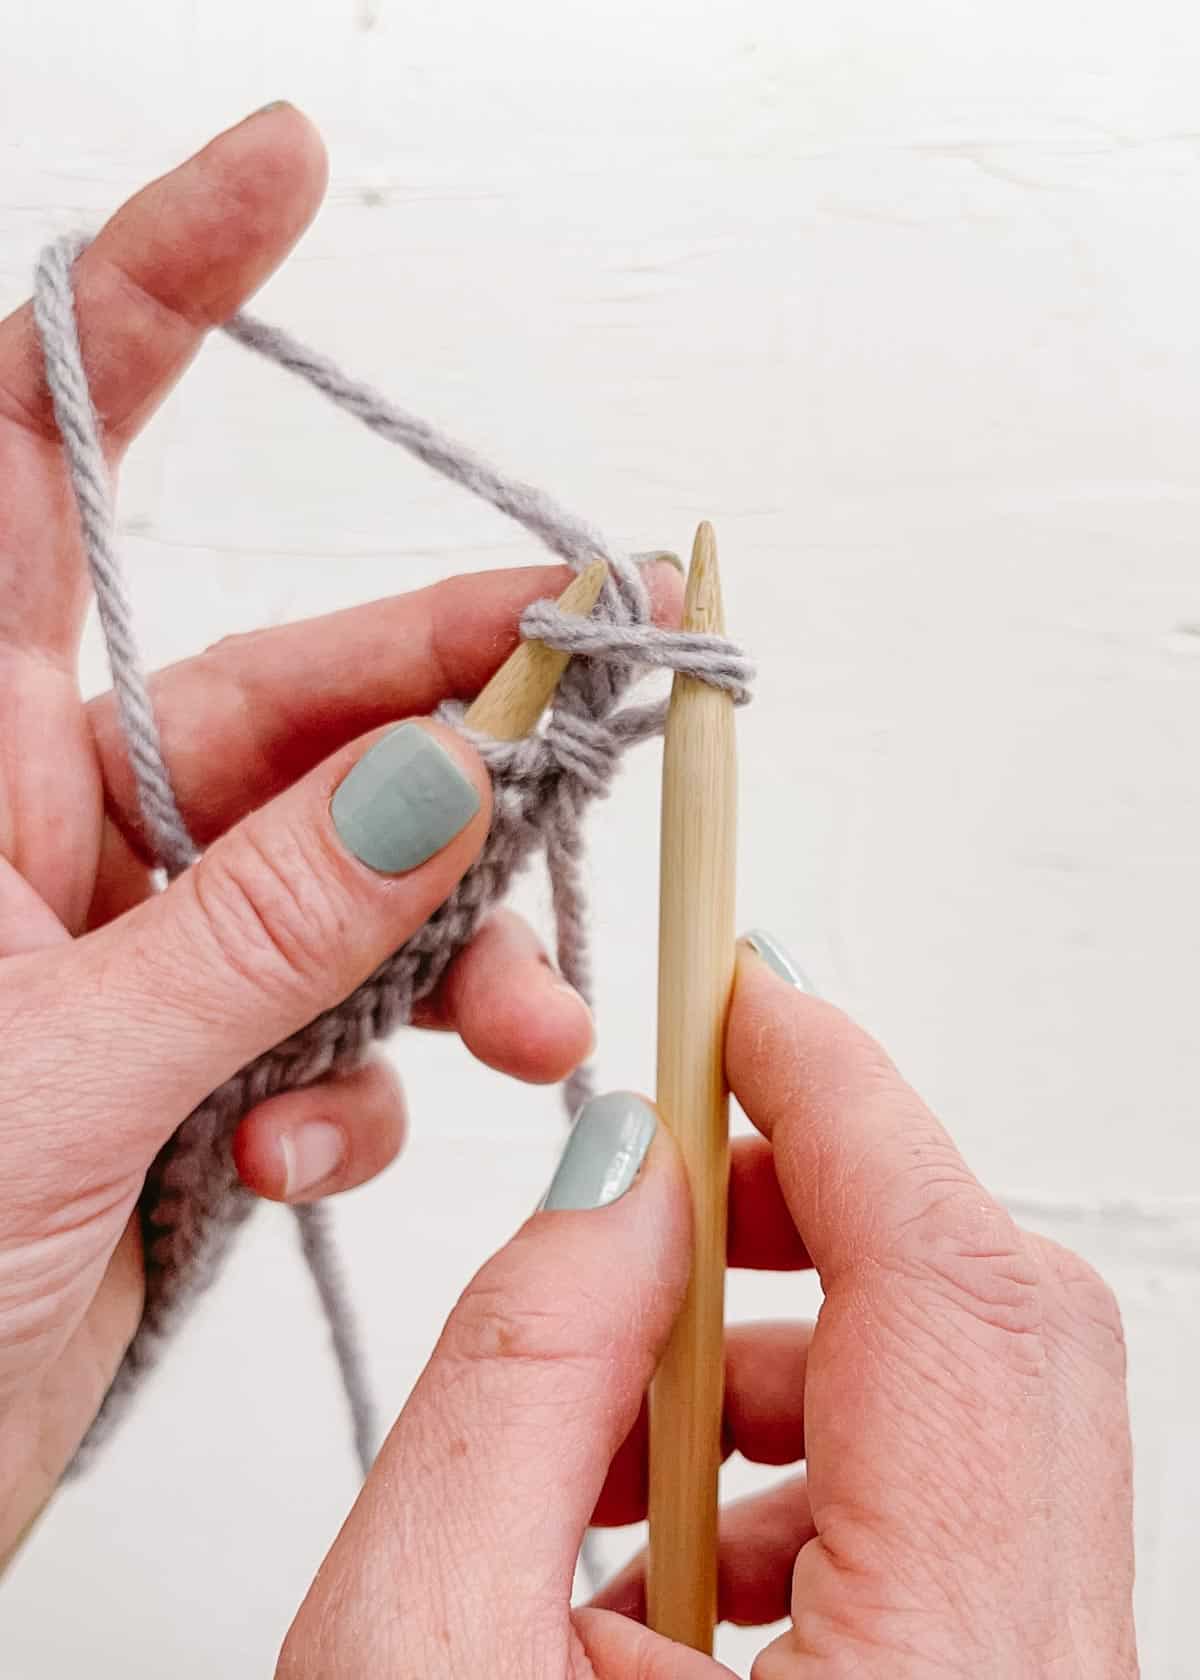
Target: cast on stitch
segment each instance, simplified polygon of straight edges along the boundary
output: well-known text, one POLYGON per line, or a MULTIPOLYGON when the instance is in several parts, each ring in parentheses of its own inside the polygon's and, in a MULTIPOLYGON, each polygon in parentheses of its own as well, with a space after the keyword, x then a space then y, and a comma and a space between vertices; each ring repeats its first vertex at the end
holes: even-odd
MULTIPOLYGON (((225 326, 226 334, 307 381, 376 432, 513 518, 577 570, 601 556, 611 571, 592 619, 573 619, 548 602, 535 604, 522 616, 521 633, 573 653, 543 728, 522 741, 498 742, 467 731, 462 706, 446 704, 439 714, 470 737, 490 768, 495 812, 481 855, 437 913, 347 999, 244 1068, 199 1105, 159 1153, 140 1198, 147 1274, 143 1319, 71 1471, 78 1471, 112 1429, 194 1300, 212 1280, 255 1200, 239 1183, 229 1147, 239 1119, 266 1096, 305 1085, 359 1062, 371 1044, 409 1020, 531 855, 544 849, 551 883, 559 968, 586 998, 591 989, 581 866, 584 810, 592 799, 605 795, 625 748, 662 730, 665 706, 620 706, 630 682, 647 666, 683 671, 747 700, 753 670, 739 647, 721 637, 659 631, 650 624, 647 594, 636 566, 540 491, 508 477, 427 423, 399 409, 278 329, 241 314, 225 326)), ((63 445, 148 843, 169 876, 181 872, 200 856, 177 805, 162 751, 116 548, 112 488, 79 344, 71 269, 87 238, 61 239, 43 252, 35 274, 34 314, 63 445)), ((357 1455, 364 1475, 374 1454, 375 1432, 357 1333, 323 1207, 294 1207, 304 1255, 319 1294, 350 1409, 357 1455)), ((582 1068, 563 1087, 569 1115, 590 1091, 590 1075, 582 1068)))

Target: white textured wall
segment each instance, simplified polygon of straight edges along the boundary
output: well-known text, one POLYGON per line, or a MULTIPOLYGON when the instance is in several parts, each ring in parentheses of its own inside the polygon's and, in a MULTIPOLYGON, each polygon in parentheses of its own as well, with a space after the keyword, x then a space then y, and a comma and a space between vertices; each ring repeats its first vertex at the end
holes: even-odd
MULTIPOLYGON (((760 701, 744 723, 742 918, 777 929, 822 985, 879 1033, 990 1182, 1108 1271, 1127 1309, 1139 1454, 1140 1616, 1146 1674, 1165 1680, 1195 1675, 1194 1582, 1200 1566, 1198 968, 1200 949, 1200 116, 1200 16, 1188 0, 796 3, 792 0, 446 0, 161 0, 161 4, 30 3, 6 8, 0 165, 0 292, 15 305, 45 236, 100 215, 222 125, 272 97, 293 97, 323 126, 334 162, 328 206, 261 308, 636 545, 686 545, 698 516, 717 523, 732 623, 761 659, 760 701)), ((278 1639, 353 1490, 342 1415, 286 1219, 269 1209, 98 1473, 55 1508, 0 1594, 0 1669, 11 1678, 266 1676, 278 1639)), ((134 454, 124 489, 125 540, 150 655, 170 660, 236 628, 319 612, 468 568, 528 558, 515 533, 224 343, 213 344, 134 454)), ((402 1043, 416 1123, 407 1158, 379 1184, 344 1201, 340 1221, 382 1395, 397 1408, 459 1286, 536 1201, 558 1140, 554 1102, 481 1073, 449 1041, 402 1043)), ((655 763, 646 751, 597 822, 603 1077, 647 1083, 652 1049, 655 763)), ((808 1308, 796 1285, 734 1281, 739 1313, 808 1308)), ((755 1642, 738 1635, 724 1653, 747 1669, 755 1642)))

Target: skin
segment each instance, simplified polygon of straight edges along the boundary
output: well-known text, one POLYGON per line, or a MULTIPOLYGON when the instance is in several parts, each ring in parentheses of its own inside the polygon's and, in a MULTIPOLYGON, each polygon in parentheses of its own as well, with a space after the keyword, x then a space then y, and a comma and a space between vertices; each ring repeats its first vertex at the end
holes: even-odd
MULTIPOLYGON (((762 1464, 804 1463, 806 1471, 724 1513, 719 1560, 720 1616, 750 1626, 789 1618, 789 1629, 758 1656, 753 1680, 1100 1680, 1135 1677, 1130 1451, 1120 1321, 1111 1292, 1079 1258, 1019 1229, 974 1178, 946 1134, 877 1045, 838 1010, 789 986, 747 948, 741 952, 726 1044, 731 1087, 761 1136, 737 1142, 732 1176, 730 1264, 791 1271, 814 1264, 825 1291, 818 1322, 741 1326, 728 1336, 725 1445, 762 1464)), ((597 1211, 537 1213, 469 1285, 296 1619, 279 1661, 278 1680, 346 1680, 366 1674, 441 1680, 470 1673, 537 1680, 716 1680, 729 1671, 646 1630, 641 1559, 583 1610, 569 1605, 575 1555, 587 1522, 626 1523, 646 1516, 645 1392, 685 1288, 689 1247, 686 1191, 673 1145, 661 1126, 638 1180, 621 1200, 597 1211)))
MULTIPOLYGON (((140 1311, 143 1269, 131 1215, 147 1165, 190 1108, 233 1070, 349 991, 445 897, 477 851, 488 821, 488 779, 469 748, 443 737, 481 793, 480 816, 427 865, 399 879, 378 877, 342 851, 328 819, 330 794, 385 723, 475 691, 513 644, 521 607, 566 581, 556 568, 478 576, 319 621, 234 640, 159 675, 153 691, 184 816, 209 851, 163 895, 149 897, 145 852, 111 701, 81 702, 75 666, 87 589, 28 311, 0 325, 0 472, 12 490, 0 511, 0 1002, 6 1048, 0 1085, 0 1556, 47 1497, 106 1387, 140 1311), (421 650, 397 671, 395 646, 421 650)), ((877 1044, 837 1010, 796 990, 743 949, 726 1038, 729 1082, 759 1135, 737 1141, 730 1190, 730 1264, 785 1272, 815 1265, 825 1293, 818 1322, 740 1326, 728 1335, 725 1416, 727 1450, 804 1470, 724 1515, 720 1562, 720 1614, 741 1624, 790 1623, 759 1658, 755 1680, 901 1680, 970 1674, 978 1680, 1126 1680, 1135 1674, 1129 1437, 1120 1320, 1110 1290, 1076 1257, 1014 1226, 877 1044)), ((585 1526, 644 1517, 647 1480, 644 1394, 685 1289, 691 1247, 686 1187, 670 1138, 661 1127, 635 1186, 604 1210, 536 1214, 467 1288, 286 1638, 278 1680, 493 1676, 500 1680, 708 1680, 727 1671, 646 1631, 640 1561, 583 1610, 569 1603, 574 1563, 585 1526)), ((278 264, 316 209, 325 181, 320 142, 294 110, 261 112, 126 205, 79 264, 83 346, 115 461, 202 341, 278 264)), ((458 1031, 482 1060, 526 1080, 557 1079, 587 1052, 591 1022, 521 922, 504 915, 486 926, 430 1006, 425 1025, 458 1031)), ((341 1129, 342 1163, 304 1197, 343 1189, 375 1173, 399 1147, 404 1111, 391 1077, 375 1069, 266 1103, 243 1122, 236 1146, 242 1176, 263 1195, 286 1196, 287 1139, 313 1118, 341 1129)), ((678 617, 678 577, 662 567, 650 579, 660 622, 678 617)))
MULTIPOLYGON (((241 1065, 337 1002, 428 917, 474 859, 486 832, 491 795, 483 765, 456 736, 446 742, 482 795, 479 817, 428 864, 394 880, 375 874, 342 849, 329 818, 329 798, 352 764, 387 726, 478 690, 515 645, 523 607, 566 586, 567 568, 546 566, 474 575, 327 617, 227 641, 154 677, 152 693, 180 806, 206 857, 163 895, 153 895, 136 797, 111 695, 84 704, 76 668, 88 592, 77 529, 28 306, 0 324, 0 478, 9 488, 0 508, 0 1015, 5 1041, 0 1096, 0 1560, 44 1502, 98 1406, 141 1312, 143 1274, 134 1204, 156 1151, 202 1097, 241 1065)), ((122 207, 76 267, 81 340, 113 467, 216 324, 237 309, 285 256, 318 207, 326 182, 323 147, 306 119, 286 105, 254 115, 122 207)), ((488 922, 423 1009, 418 1025, 457 1032, 482 1062, 528 1082, 559 1080, 589 1052, 593 1030, 586 1004, 559 978, 530 928, 504 912, 488 922)), ((382 1063, 264 1103, 241 1122, 234 1149, 244 1182, 263 1196, 300 1201, 350 1188, 383 1169, 401 1146, 405 1112, 396 1076, 382 1063), (288 1182, 289 1144, 312 1121, 336 1128, 341 1157, 317 1184, 288 1182)), ((681 584, 673 567, 659 564, 646 573, 658 621, 677 622, 681 584)))

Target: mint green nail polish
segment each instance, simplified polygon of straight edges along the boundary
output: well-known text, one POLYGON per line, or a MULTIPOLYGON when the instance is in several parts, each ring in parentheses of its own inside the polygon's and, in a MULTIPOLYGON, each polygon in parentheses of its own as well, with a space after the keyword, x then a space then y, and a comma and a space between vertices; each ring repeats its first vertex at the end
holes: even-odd
POLYGON ((746 934, 743 938, 775 974, 806 993, 816 995, 816 989, 780 943, 764 931, 756 929, 746 934))
POLYGON ((551 1184, 542 1205, 544 1210, 598 1209, 617 1200, 634 1184, 658 1126, 657 1114, 643 1099, 625 1091, 593 1097, 580 1109, 551 1184))
POLYGON ((429 730, 408 722, 381 738, 353 767, 336 790, 331 803, 332 820, 341 840, 356 857, 380 873, 399 874, 420 866, 450 842, 480 810, 479 793, 429 730))

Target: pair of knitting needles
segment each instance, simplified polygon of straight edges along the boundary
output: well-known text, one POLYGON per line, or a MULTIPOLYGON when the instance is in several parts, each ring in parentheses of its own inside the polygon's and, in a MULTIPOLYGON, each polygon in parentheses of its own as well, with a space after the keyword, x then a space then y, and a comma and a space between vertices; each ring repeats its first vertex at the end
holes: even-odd
MULTIPOLYGON (((661 829, 657 1075, 657 1107, 684 1156, 693 1203, 694 1257, 688 1296, 651 1390, 647 1617, 655 1631, 710 1654, 716 1620, 718 1493, 724 1377, 723 1355, 728 1165, 728 1100, 723 1057, 725 1021, 733 979, 736 786, 733 702, 729 695, 691 677, 675 675, 664 739, 661 829)), ((570 656, 526 641, 497 672, 466 714, 470 726, 495 738, 515 739, 529 732, 551 698, 570 656)), ((706 522, 697 531, 685 592, 683 629, 723 635, 725 629, 714 533, 706 522)), ((598 561, 579 575, 557 602, 564 611, 587 616, 599 597, 608 569, 598 561)))

